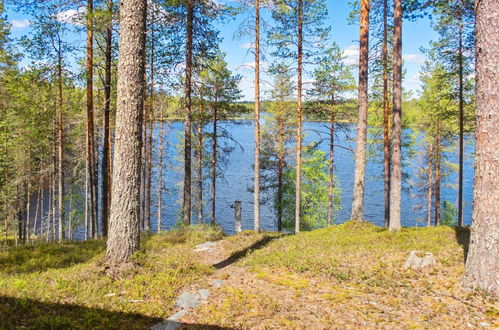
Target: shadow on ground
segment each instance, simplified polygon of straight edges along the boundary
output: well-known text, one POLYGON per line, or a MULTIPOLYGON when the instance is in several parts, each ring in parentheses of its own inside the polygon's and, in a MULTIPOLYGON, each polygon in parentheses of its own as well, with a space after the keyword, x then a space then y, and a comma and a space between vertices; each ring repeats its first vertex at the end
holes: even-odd
POLYGON ((254 243, 250 246, 241 250, 235 252, 230 256, 226 259, 212 266, 217 269, 221 269, 226 267, 236 262, 240 259, 244 257, 253 251, 260 249, 264 247, 274 239, 280 238, 280 236, 267 236, 254 243))
MULTIPOLYGON (((69 304, 63 304, 44 302, 34 300, 0 296, 0 329, 19 329, 23 328, 32 329, 148 329, 152 326, 163 321, 163 319, 155 317, 151 317, 139 314, 110 311, 101 309, 69 304)), ((183 325, 178 329, 228 329, 210 325, 193 324, 191 325, 183 325)))
POLYGON ((464 263, 466 263, 469 248, 470 240, 470 227, 454 227, 456 238, 459 244, 463 246, 464 256, 464 263))

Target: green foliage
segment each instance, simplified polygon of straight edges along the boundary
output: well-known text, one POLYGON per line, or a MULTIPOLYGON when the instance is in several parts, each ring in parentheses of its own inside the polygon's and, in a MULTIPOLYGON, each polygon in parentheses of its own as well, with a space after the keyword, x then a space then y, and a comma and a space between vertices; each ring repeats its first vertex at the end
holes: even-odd
POLYGON ((444 201, 443 203, 441 221, 441 225, 450 226, 454 226, 456 225, 457 213, 457 209, 454 204, 448 201, 444 201))
MULTIPOLYGON (((322 227, 326 225, 329 186, 328 185, 329 180, 327 171, 329 164, 327 156, 325 153, 313 146, 306 146, 303 151, 302 168, 301 203, 300 227, 304 230, 311 230, 322 227)), ((284 173, 283 188, 283 200, 282 204, 283 212, 283 227, 289 230, 294 229, 295 211, 295 185, 296 171, 295 167, 288 167, 284 173)), ((335 187, 333 205, 339 205, 339 189, 335 187)))

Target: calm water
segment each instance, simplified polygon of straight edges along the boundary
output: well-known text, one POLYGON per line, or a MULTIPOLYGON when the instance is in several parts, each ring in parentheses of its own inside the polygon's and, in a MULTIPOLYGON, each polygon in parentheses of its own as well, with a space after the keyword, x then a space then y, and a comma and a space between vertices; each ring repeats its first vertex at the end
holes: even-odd
MULTIPOLYGON (((248 190, 253 184, 253 159, 254 137, 252 121, 243 121, 241 125, 226 121, 220 123, 232 136, 237 143, 228 143, 236 147, 228 157, 224 178, 217 181, 217 220, 228 234, 234 233, 234 210, 230 207, 236 199, 242 201, 242 221, 243 229, 253 229, 253 194, 248 190)), ((170 229, 180 220, 183 169, 183 157, 180 152, 179 142, 182 136, 183 127, 181 122, 164 123, 163 180, 163 204, 161 224, 162 230, 170 229)), ((335 223, 343 223, 349 219, 351 210, 354 166, 355 128, 352 124, 337 130, 335 154, 335 172, 341 193, 341 208, 336 216, 335 223)), ((420 150, 421 144, 416 144, 411 155, 405 160, 402 202, 402 226, 423 226, 426 222, 426 197, 421 189, 416 186, 418 168, 423 162, 420 150)), ((365 199, 365 219, 377 225, 383 225, 384 217, 383 212, 384 204, 382 152, 380 146, 370 145, 366 174, 365 199)), ((471 224, 473 178, 474 174, 473 160, 474 144, 473 136, 467 136, 465 143, 464 184, 464 224, 471 224)), ((157 213, 159 160, 158 149, 160 129, 160 122, 153 125, 153 157, 151 217, 152 230, 157 231, 157 213)), ((325 135, 321 136, 318 131, 327 132, 327 123, 313 122, 304 122, 305 143, 324 140, 318 147, 328 154, 328 143, 325 135)), ((452 173, 442 178, 442 201, 447 200, 457 205, 457 172, 452 173)), ((261 229, 269 231, 276 230, 276 218, 272 202, 261 206, 261 229)), ((204 222, 210 222, 209 218, 211 195, 209 174, 212 168, 208 167, 203 171, 206 181, 204 192, 204 222)), ((456 139, 453 143, 449 143, 444 150, 442 166, 452 168, 452 163, 457 164, 457 156, 456 139)), ((75 239, 84 238, 81 226, 75 232, 75 239)), ((76 216, 82 224, 83 212, 76 216)), ((193 222, 197 223, 197 213, 193 213, 193 222)), ((410 152, 406 147, 402 152, 406 155, 410 152)), ((412 132, 404 131, 405 136, 409 136, 412 132)), ((35 201, 31 214, 34 215, 35 201)), ((205 130, 211 130, 209 124, 205 130)), ((47 206, 47 199, 44 204, 47 211, 47 206)), ((413 139, 421 140, 420 136, 413 139)), ((372 130, 371 134, 378 134, 372 130)), ((193 205, 197 202, 194 198, 193 205)))
MULTIPOLYGON (((228 122, 222 123, 239 144, 229 156, 224 178, 217 181, 217 220, 229 234, 234 231, 234 210, 230 207, 236 199, 242 201, 242 217, 243 229, 253 229, 253 194, 247 189, 253 185, 253 155, 254 145, 253 126, 251 121, 245 121, 241 126, 228 122)), ((162 229, 169 229, 178 221, 181 199, 182 164, 178 151, 178 145, 183 123, 173 122, 167 130, 165 123, 165 143, 168 143, 168 153, 164 152, 163 162, 167 163, 163 177, 165 189, 161 225, 162 229)), ((341 191, 341 208, 336 217, 336 223, 348 221, 351 211, 354 163, 354 153, 346 148, 355 149, 355 126, 348 126, 343 130, 337 130, 336 142, 340 147, 335 147, 335 171, 341 191)), ((403 185, 402 206, 402 226, 422 226, 426 222, 417 222, 426 219, 425 197, 414 184, 418 167, 422 162, 417 146, 413 156, 406 161, 404 171, 407 175, 403 185)), ((372 155, 366 167, 365 218, 377 225, 383 225, 383 173, 382 158, 375 155, 376 146, 371 145, 372 155)), ((464 221, 466 225, 471 223, 473 177, 474 173, 473 162, 474 143, 472 137, 467 137, 464 173, 464 221)), ((442 201, 447 200, 457 205, 457 173, 452 173, 442 180, 442 201)), ((305 136, 304 143, 323 140, 317 131, 327 131, 326 123, 314 122, 305 122, 304 126, 305 136)), ((270 202, 261 207, 261 227, 265 230, 276 230, 276 218, 272 203, 270 202)), ((153 185, 151 218, 153 229, 157 224, 156 210, 157 200, 157 185, 153 185)), ((210 200, 211 194, 208 181, 204 192, 205 204, 204 222, 209 222, 210 200)), ((457 149, 450 146, 445 154, 443 162, 457 163, 457 149)), ((154 142, 156 146, 159 141, 160 123, 154 125, 154 142)), ((320 146, 321 151, 328 152, 328 142, 324 141, 320 146)), ((158 168, 153 169, 153 183, 157 180, 158 168)), ((157 147, 154 151, 154 163, 158 163, 157 147)), ((197 215, 192 221, 197 222, 197 215)), ((205 171, 205 177, 210 168, 205 171)))

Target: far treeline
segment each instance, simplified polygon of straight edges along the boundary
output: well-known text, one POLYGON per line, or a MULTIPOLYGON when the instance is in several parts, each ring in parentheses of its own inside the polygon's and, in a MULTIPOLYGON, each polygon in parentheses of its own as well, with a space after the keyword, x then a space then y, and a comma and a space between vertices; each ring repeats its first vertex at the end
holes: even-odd
POLYGON ((326 21, 329 16, 325 0, 245 0, 227 4, 209 0, 104 0, 42 1, 0 0, 0 165, 0 207, 6 244, 14 240, 18 244, 71 240, 82 230, 84 239, 107 238, 107 260, 112 267, 127 263, 138 248, 141 232, 161 231, 161 216, 165 183, 167 136, 172 134, 172 121, 181 121, 183 131, 175 150, 182 161, 182 191, 179 227, 202 222, 208 212, 211 224, 216 225, 217 180, 223 177, 227 158, 235 143, 223 121, 243 119, 254 121, 254 230, 260 231, 260 205, 265 202, 262 193, 271 192, 279 230, 300 231, 333 224, 339 201, 335 169, 335 136, 342 123, 356 124, 352 220, 364 221, 364 193, 369 144, 377 144, 383 156, 385 226, 393 233, 401 229, 400 210, 405 148, 409 142, 402 131, 421 132, 424 163, 418 176, 427 201, 427 224, 452 224, 454 219, 442 221, 441 179, 444 174, 443 151, 448 144, 457 143, 458 200, 455 207, 444 202, 444 211, 455 210, 456 226, 463 226, 463 167, 465 134, 476 134, 476 151, 472 242, 466 268, 467 283, 497 293, 496 272, 498 231, 497 155, 499 103, 496 84, 498 44, 497 27, 499 3, 493 0, 472 1, 468 0, 353 0, 350 21, 359 25, 359 62, 349 66, 326 21), (425 48, 426 61, 420 73, 423 91, 418 98, 401 88, 404 76, 402 51, 403 21, 415 20, 428 16, 439 37, 425 48), (220 26, 230 26, 236 16, 243 19, 234 36, 250 42, 250 53, 254 58, 254 100, 242 102, 241 76, 230 71, 221 47, 220 26), (324 134, 329 147, 328 155, 303 140, 303 122, 307 120, 325 121, 329 128, 324 134), (17 40, 11 37, 6 6, 29 17, 30 32, 17 40), (266 71, 272 81, 262 80, 262 57, 273 59, 266 71), (151 204, 156 201, 157 221, 152 223, 151 204), (158 140, 152 137, 158 124, 160 132, 158 140), (160 179, 152 180, 156 169, 160 179), (152 161, 158 150, 158 163, 152 161), (87 43, 74 42, 83 37, 87 43))

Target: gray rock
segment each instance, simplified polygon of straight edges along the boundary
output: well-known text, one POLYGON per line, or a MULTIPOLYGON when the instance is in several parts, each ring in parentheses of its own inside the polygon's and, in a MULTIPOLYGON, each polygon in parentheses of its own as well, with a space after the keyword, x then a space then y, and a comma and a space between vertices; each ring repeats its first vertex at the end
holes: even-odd
POLYGON ((162 322, 155 325, 151 327, 151 330, 174 330, 180 328, 183 324, 180 322, 168 320, 166 320, 162 322))
POLYGON ((404 268, 419 269, 430 267, 436 265, 437 261, 433 254, 430 252, 426 252, 422 257, 418 256, 419 251, 414 250, 410 252, 410 253, 404 264, 404 268))
POLYGON ((184 292, 181 296, 177 298, 176 302, 176 306, 181 308, 185 308, 185 309, 197 307, 201 304, 200 297, 198 294, 188 292, 184 292))
POLYGON ((189 313, 188 312, 187 310, 183 309, 169 317, 168 319, 151 327, 152 330, 174 330, 182 326, 184 324, 178 321, 181 317, 189 313))
POLYGON ((218 288, 222 287, 222 286, 224 282, 223 280, 214 279, 213 281, 212 279, 212 283, 214 287, 218 288))
POLYGON ((209 241, 204 243, 196 245, 194 251, 200 252, 198 251, 204 251, 209 250, 217 246, 218 246, 219 243, 217 242, 211 242, 209 241))
POLYGON ((207 289, 200 289, 198 292, 200 297, 204 300, 208 299, 209 295, 210 295, 210 291, 207 289))

